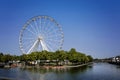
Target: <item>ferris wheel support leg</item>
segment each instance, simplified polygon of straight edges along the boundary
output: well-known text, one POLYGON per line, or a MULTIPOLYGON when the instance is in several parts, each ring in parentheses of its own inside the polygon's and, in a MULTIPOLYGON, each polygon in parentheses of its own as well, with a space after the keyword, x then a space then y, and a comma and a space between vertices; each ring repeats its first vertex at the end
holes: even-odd
POLYGON ((40 41, 36 40, 33 45, 28 51, 27 54, 28 54, 33 51, 37 44, 38 46, 39 42, 40 41))
POLYGON ((41 45, 43 50, 45 50, 49 51, 45 43, 43 42, 45 41, 40 40, 41 45))

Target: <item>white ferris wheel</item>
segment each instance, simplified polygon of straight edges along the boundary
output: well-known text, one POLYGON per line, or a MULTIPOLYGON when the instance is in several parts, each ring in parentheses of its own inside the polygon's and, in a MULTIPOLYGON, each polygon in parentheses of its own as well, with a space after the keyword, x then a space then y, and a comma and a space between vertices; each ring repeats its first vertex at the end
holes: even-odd
POLYGON ((64 35, 61 27, 54 19, 48 16, 37 16, 35 17, 34 17, 27 21, 24 25, 21 31, 20 32, 19 42, 21 51, 23 52, 21 53, 25 53, 28 54, 32 52, 45 50, 49 51, 53 51, 60 50, 62 47, 64 39, 64 35))

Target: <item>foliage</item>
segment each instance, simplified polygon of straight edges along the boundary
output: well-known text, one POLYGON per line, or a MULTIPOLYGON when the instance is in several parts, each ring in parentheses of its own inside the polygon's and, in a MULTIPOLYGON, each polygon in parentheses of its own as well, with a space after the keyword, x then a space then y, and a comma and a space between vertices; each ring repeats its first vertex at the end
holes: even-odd
POLYGON ((93 60, 92 56, 90 55, 87 56, 90 62, 94 61, 93 60))
POLYGON ((42 51, 40 52, 33 52, 30 54, 24 54, 19 56, 7 54, 0 53, 0 62, 3 62, 14 61, 12 60, 17 61, 17 60, 24 61, 29 61, 44 60, 48 60, 53 61, 51 60, 56 60, 57 64, 59 63, 57 62, 61 62, 67 60, 68 60, 72 63, 81 63, 79 64, 89 62, 93 61, 93 60, 92 56, 88 55, 87 57, 86 54, 79 52, 78 52, 73 48, 71 49, 69 50, 71 51, 58 50, 55 52, 42 51))

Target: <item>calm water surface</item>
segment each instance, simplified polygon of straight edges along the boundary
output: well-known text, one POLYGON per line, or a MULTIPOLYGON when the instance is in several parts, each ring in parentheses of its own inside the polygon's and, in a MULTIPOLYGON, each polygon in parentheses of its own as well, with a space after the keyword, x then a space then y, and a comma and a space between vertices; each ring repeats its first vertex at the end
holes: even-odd
POLYGON ((34 69, 36 68, 28 69, 13 68, 7 69, 0 69, 0 80, 6 80, 8 79, 1 79, 4 78, 11 78, 9 79, 8 80, 120 80, 120 66, 110 64, 106 63, 94 63, 94 64, 82 67, 73 68, 61 69, 57 70, 59 69, 34 69))

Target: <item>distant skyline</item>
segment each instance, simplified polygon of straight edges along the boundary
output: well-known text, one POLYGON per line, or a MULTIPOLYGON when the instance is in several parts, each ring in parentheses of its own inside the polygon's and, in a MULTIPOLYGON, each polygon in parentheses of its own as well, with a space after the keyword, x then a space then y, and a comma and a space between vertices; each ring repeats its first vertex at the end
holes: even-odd
POLYGON ((35 16, 42 15, 47 15, 52 17, 62 26, 64 34, 64 41, 63 50, 67 51, 74 47, 77 51, 85 53, 85 54, 93 56, 95 58, 102 58, 115 56, 120 55, 120 1, 118 0, 0 0, 0 52, 13 54, 20 55, 21 53, 19 47, 19 33, 26 21, 35 16))

